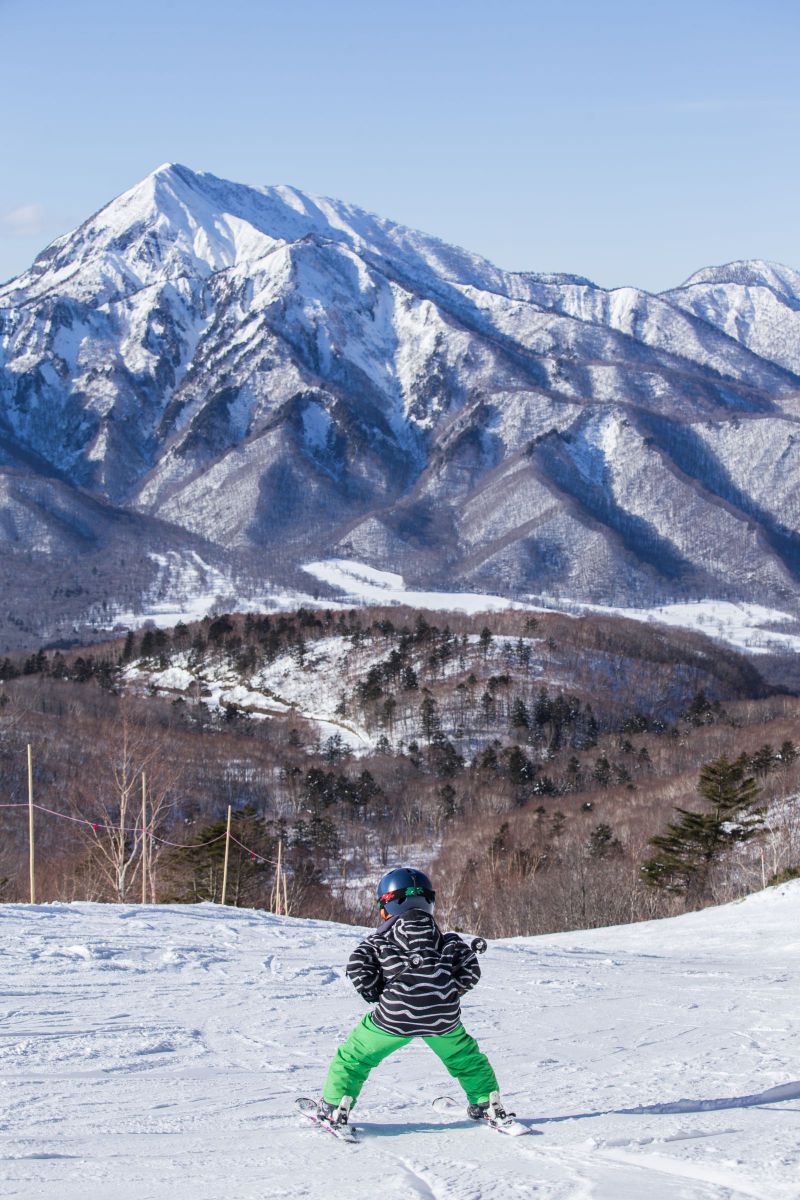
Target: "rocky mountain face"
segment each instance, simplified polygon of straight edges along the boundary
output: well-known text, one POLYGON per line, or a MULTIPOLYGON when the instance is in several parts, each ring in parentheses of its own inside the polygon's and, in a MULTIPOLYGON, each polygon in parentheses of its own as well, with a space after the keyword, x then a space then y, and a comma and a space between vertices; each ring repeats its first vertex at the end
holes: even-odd
POLYGON ((691 597, 757 600, 797 612, 800 559, 800 274, 774 264, 744 261, 702 271, 661 296, 627 288, 607 291, 579 277, 503 272, 476 256, 342 203, 311 197, 289 187, 254 188, 166 165, 41 253, 28 272, 0 287, 0 534, 5 560, 0 640, 66 635, 82 619, 125 609, 145 611, 154 591, 184 586, 187 564, 202 562, 222 592, 237 596, 304 579, 297 567, 310 560, 339 555, 403 574, 410 584, 633 605, 691 597), (83 590, 66 617, 56 593, 67 577, 83 590))

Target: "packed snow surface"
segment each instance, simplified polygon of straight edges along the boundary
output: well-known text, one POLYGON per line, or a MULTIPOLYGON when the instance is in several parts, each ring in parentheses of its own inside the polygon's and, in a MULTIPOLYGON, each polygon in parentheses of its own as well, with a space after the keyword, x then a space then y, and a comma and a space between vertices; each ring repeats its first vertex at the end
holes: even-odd
POLYGON ((369 1078, 356 1112, 363 1145, 347 1147, 305 1123, 292 1109, 296 1095, 318 1095, 332 1050, 366 1009, 343 975, 346 959, 362 934, 351 927, 216 907, 145 907, 84 904, 0 907, 2 1196, 34 1200, 255 1200, 334 1197, 338 1200, 667 1200, 798 1200, 800 1172, 797 970, 800 963, 800 883, 791 883, 729 906, 658 923, 490 943, 480 986, 464 1000, 464 1020, 494 1061, 506 1099, 539 1134, 514 1141, 432 1109, 432 1098, 458 1089, 423 1043, 413 1043, 386 1061, 369 1078))
POLYGON ((343 591, 346 597, 360 602, 381 605, 401 604, 433 611, 486 612, 526 607, 510 599, 481 593, 430 591, 420 591, 407 588, 402 575, 377 569, 353 560, 331 559, 305 564, 302 569, 317 579, 343 591))

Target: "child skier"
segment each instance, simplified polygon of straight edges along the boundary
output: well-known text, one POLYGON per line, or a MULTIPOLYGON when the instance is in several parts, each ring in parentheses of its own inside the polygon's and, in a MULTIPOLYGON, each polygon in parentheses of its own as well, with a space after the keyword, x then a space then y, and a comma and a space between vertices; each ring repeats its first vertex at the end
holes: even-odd
POLYGON ((376 1007, 359 1023, 336 1052, 330 1066, 317 1112, 317 1119, 344 1126, 371 1069, 414 1037, 422 1037, 466 1092, 469 1116, 476 1120, 504 1120, 506 1116, 497 1093, 498 1083, 490 1062, 461 1024, 460 997, 478 982, 481 971, 474 951, 454 933, 442 934, 433 917, 435 894, 428 876, 412 867, 399 867, 383 876, 376 891, 381 920, 378 930, 360 943, 349 959, 346 973, 361 996, 376 1007))

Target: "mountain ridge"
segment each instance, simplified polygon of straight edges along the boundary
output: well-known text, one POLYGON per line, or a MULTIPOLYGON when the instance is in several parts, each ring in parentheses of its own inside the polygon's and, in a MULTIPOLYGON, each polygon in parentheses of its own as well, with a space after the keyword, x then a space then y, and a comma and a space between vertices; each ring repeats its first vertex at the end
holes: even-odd
POLYGON ((791 500, 800 482, 800 274, 780 264, 748 259, 699 270, 680 287, 656 294, 629 287, 606 290, 579 276, 502 271, 486 259, 342 202, 308 195, 288 186, 253 188, 166 163, 41 252, 28 271, 0 287, 0 465, 57 475, 62 482, 134 514, 151 515, 248 563, 247 572, 282 583, 310 558, 345 556, 401 573, 414 583, 490 591, 521 598, 543 592, 588 602, 637 604, 706 596, 798 607, 798 514, 791 500))

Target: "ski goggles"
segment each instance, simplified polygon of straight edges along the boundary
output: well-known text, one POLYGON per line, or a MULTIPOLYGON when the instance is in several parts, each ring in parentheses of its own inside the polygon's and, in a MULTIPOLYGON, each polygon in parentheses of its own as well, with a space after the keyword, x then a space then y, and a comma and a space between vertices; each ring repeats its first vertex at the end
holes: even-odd
POLYGON ((394 890, 377 897, 376 903, 380 906, 390 902, 403 903, 405 899, 415 896, 423 896, 429 903, 435 903, 435 891, 419 887, 410 887, 394 890))

